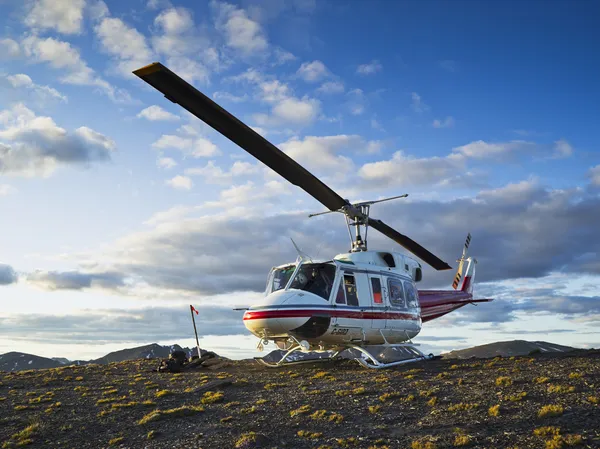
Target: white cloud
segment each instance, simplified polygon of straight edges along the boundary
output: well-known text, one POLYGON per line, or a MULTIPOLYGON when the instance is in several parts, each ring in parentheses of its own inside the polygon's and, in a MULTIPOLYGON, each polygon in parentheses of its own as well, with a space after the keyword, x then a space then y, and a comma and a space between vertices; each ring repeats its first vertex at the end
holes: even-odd
POLYGON ((83 125, 71 133, 57 126, 51 117, 37 116, 22 104, 18 104, 9 109, 0 111, 0 125, 4 126, 0 131, 0 172, 24 176, 49 176, 58 165, 84 165, 92 162, 109 160, 115 148, 115 143, 107 137, 83 125))
POLYGON ((101 21, 94 29, 96 34, 100 41, 101 49, 105 52, 114 57, 115 72, 127 77, 133 76, 131 72, 136 69, 146 65, 151 61, 153 55, 146 43, 145 37, 134 28, 124 23, 121 19, 109 17, 105 17, 101 21))
POLYGON ((338 81, 329 81, 324 83, 317 89, 317 93, 318 92, 326 94, 330 94, 343 93, 345 89, 344 85, 342 82, 338 81))
POLYGON ((250 126, 250 128, 263 137, 266 137, 268 134, 267 130, 264 129, 264 128, 256 126, 250 126))
POLYGON ((125 285, 123 277, 119 273, 107 272, 97 272, 85 273, 74 270, 65 272, 37 270, 28 274, 26 278, 27 282, 39 288, 50 291, 57 290, 78 290, 94 288, 117 289, 125 285))
POLYGON ((188 215, 195 210, 200 208, 200 206, 190 206, 176 205, 169 209, 157 212, 151 216, 148 220, 144 221, 144 224, 150 226, 155 226, 159 224, 164 223, 180 221, 188 215))
POLYGON ((218 147, 204 137, 184 137, 176 135, 162 135, 158 140, 152 144, 153 147, 159 149, 176 149, 187 155, 197 158, 214 156, 220 154, 218 147))
POLYGON ((533 201, 533 197, 539 193, 540 186, 537 178, 531 178, 533 179, 508 184, 501 187, 479 191, 478 197, 486 201, 490 204, 510 204, 508 203, 516 204, 521 203, 525 200, 533 201))
POLYGON ((412 91, 411 96, 411 106, 414 111, 420 113, 427 111, 430 109, 428 105, 423 102, 421 96, 417 93, 412 91))
POLYGON ((164 182, 173 188, 183 190, 190 190, 193 185, 192 179, 186 176, 178 175, 173 178, 164 182))
POLYGON ((435 119, 433 122, 432 126, 435 128, 450 128, 454 126, 455 122, 454 118, 451 116, 449 116, 444 119, 440 120, 441 119, 435 119))
POLYGON ((167 0, 148 0, 147 3, 147 8, 153 10, 172 7, 171 1, 167 0))
POLYGON ((489 143, 479 140, 459 147, 453 148, 452 152, 457 155, 463 155, 463 156, 475 159, 498 158, 506 157, 515 153, 522 153, 534 150, 537 148, 536 143, 518 140, 501 143, 489 143))
POLYGON ((323 137, 311 136, 307 136, 303 139, 293 138, 277 146, 293 159, 310 169, 323 170, 332 170, 339 173, 348 173, 353 167, 353 163, 351 158, 347 156, 349 152, 368 152, 371 142, 365 142, 359 135, 336 135, 323 137))
POLYGON ((190 149, 192 145, 193 141, 192 139, 179 136, 175 135, 162 135, 157 141, 152 144, 153 147, 159 149, 172 149, 174 148, 182 151, 190 149))
POLYGON ((364 93, 361 89, 356 88, 348 92, 347 95, 348 100, 347 105, 349 112, 353 115, 361 115, 365 112, 367 103, 367 99, 364 93))
POLYGON ((171 69, 180 76, 180 77, 193 84, 195 81, 199 81, 206 85, 209 81, 209 72, 205 65, 188 57, 172 57, 167 59, 167 63, 171 69))
POLYGON ((588 176, 592 184, 596 186, 600 186, 600 164, 593 167, 588 170, 588 176))
POLYGON ((221 91, 217 91, 212 94, 214 101, 223 100, 227 102, 238 103, 240 103, 248 100, 248 95, 246 94, 239 96, 232 94, 228 92, 221 91))
POLYGON ((278 65, 282 65, 288 62, 294 61, 298 58, 297 57, 291 53, 280 48, 275 48, 273 54, 274 52, 274 58, 275 60, 273 64, 277 66, 278 65))
POLYGON ((0 59, 4 59, 15 58, 21 55, 21 50, 19 44, 15 41, 9 38, 0 39, 0 59))
POLYGON ((228 76, 227 81, 239 83, 245 83, 258 84, 263 81, 265 77, 262 73, 257 70, 253 68, 248 68, 247 70, 238 75, 228 76))
POLYGON ((92 20, 99 21, 105 17, 109 16, 109 10, 105 2, 101 0, 97 0, 88 5, 88 13, 92 20))
POLYGON ((21 87, 29 87, 33 86, 33 82, 31 78, 27 75, 25 74, 18 74, 14 75, 11 75, 6 77, 12 86, 16 88, 21 87))
POLYGON ((25 53, 29 57, 33 57, 36 61, 43 62, 48 62, 53 68, 62 69, 70 69, 71 71, 82 72, 81 78, 85 75, 90 79, 93 72, 81 58, 78 50, 72 47, 70 43, 52 38, 48 38, 44 39, 34 35, 30 35, 24 39, 22 43, 25 53))
POLYGON ((291 95, 291 90, 288 85, 277 80, 273 80, 271 81, 265 81, 259 84, 260 94, 260 99, 266 102, 271 103, 276 103, 284 100, 291 95))
POLYGON ((163 11, 154 19, 154 26, 161 32, 152 37, 153 46, 157 52, 167 55, 176 55, 185 54, 192 50, 198 50, 198 44, 202 44, 202 42, 197 42, 197 39, 191 39, 195 26, 191 11, 185 8, 177 7, 179 8, 171 8, 163 11))
POLYGON ((177 166, 177 162, 173 159, 168 157, 162 157, 157 159, 157 165, 160 169, 161 168, 169 169, 174 167, 177 166))
POLYGON ((273 107, 272 111, 275 118, 287 123, 299 125, 306 125, 313 122, 318 115, 320 108, 320 101, 306 97, 299 99, 294 97, 290 97, 283 100, 273 107))
POLYGON ((301 65, 296 74, 305 81, 308 82, 317 82, 330 75, 330 73, 324 63, 318 60, 310 62, 306 62, 301 65))
POLYGON ((192 16, 191 11, 185 8, 171 8, 161 12, 156 18, 154 22, 157 25, 161 27, 166 34, 182 34, 187 32, 194 27, 194 22, 192 16))
POLYGON ((381 150, 384 146, 383 142, 379 141, 370 141, 367 146, 365 152, 368 154, 376 154, 381 152, 381 150))
POLYGON ((67 97, 63 95, 55 89, 51 87, 35 84, 29 76, 25 74, 17 74, 13 75, 10 75, 6 77, 10 84, 15 88, 24 88, 30 90, 34 92, 38 95, 43 98, 54 98, 62 101, 67 102, 67 97))
POLYGON ((0 197, 5 196, 16 193, 17 189, 12 186, 7 184, 0 184, 0 197))
POLYGON ((83 9, 85 5, 85 0, 39 0, 32 3, 33 6, 25 18, 25 24, 32 28, 44 30, 47 29, 53 29, 64 34, 80 34, 82 30, 83 14, 83 9))
POLYGON ((196 27, 191 9, 181 7, 170 7, 159 14, 154 21, 154 34, 152 38, 152 45, 156 53, 163 55, 170 68, 189 82, 199 81, 207 85, 210 80, 211 71, 217 72, 227 67, 230 62, 224 59, 204 27, 196 27))
POLYGON ((81 57, 79 51, 71 46, 70 43, 52 38, 46 38, 44 39, 34 35, 30 35, 22 41, 22 45, 25 55, 30 58, 35 62, 41 62, 48 63, 52 68, 67 70, 67 74, 60 79, 61 82, 68 84, 93 86, 97 87, 103 92, 112 100, 118 103, 128 102, 132 101, 129 95, 126 91, 114 87, 98 76, 94 72, 81 57))
POLYGON ((385 131, 384 127, 382 126, 380 122, 375 119, 371 119, 371 127, 379 131, 385 131))
POLYGON ((359 65, 356 71, 358 73, 356 74, 365 75, 369 75, 374 74, 382 70, 383 68, 382 64, 377 60, 374 60, 369 63, 359 65))
POLYGON ((228 3, 213 1, 210 3, 217 15, 216 24, 217 29, 223 33, 226 43, 229 47, 245 56, 256 55, 264 55, 269 51, 269 46, 264 31, 259 23, 249 18, 246 11, 228 3))
POLYGON ((295 96, 291 88, 287 84, 275 79, 266 79, 265 75, 253 69, 250 69, 239 75, 228 78, 232 81, 239 82, 246 82, 255 85, 257 89, 255 96, 258 100, 271 105, 271 115, 260 113, 253 116, 258 126, 277 126, 285 124, 300 126, 307 125, 311 123, 318 117, 321 104, 319 100, 306 96, 299 98, 295 96))
POLYGON ((446 178, 463 169, 463 165, 460 158, 453 155, 446 157, 416 158, 405 155, 402 151, 398 151, 393 154, 392 159, 364 164, 359 170, 358 173, 363 180, 368 181, 371 187, 386 187, 435 184, 442 181, 446 178))
POLYGON ((259 168, 257 165, 242 161, 235 161, 229 170, 225 171, 211 160, 205 166, 186 169, 184 174, 192 176, 201 176, 205 183, 227 185, 231 185, 237 177, 252 175, 259 173, 259 168))
POLYGON ((207 157, 214 156, 220 154, 220 152, 216 145, 207 139, 202 137, 197 137, 193 143, 191 155, 196 158, 203 157, 207 157))
POLYGON ((554 153, 553 158, 563 158, 570 157, 573 153, 574 149, 565 139, 561 139, 557 141, 556 140, 554 148, 554 153))
POLYGON ((156 105, 152 105, 144 109, 137 114, 137 118, 144 118, 151 121, 175 121, 180 120, 180 117, 167 111, 156 105))
POLYGON ((265 210, 266 206, 278 203, 282 201, 282 195, 290 195, 290 190, 289 183, 278 181, 269 181, 261 186, 256 186, 253 181, 249 181, 245 184, 241 185, 234 185, 220 192, 219 201, 211 201, 204 204, 205 207, 217 208, 230 211, 239 210, 243 210, 247 212, 248 205, 253 204, 261 204, 261 209, 265 210))

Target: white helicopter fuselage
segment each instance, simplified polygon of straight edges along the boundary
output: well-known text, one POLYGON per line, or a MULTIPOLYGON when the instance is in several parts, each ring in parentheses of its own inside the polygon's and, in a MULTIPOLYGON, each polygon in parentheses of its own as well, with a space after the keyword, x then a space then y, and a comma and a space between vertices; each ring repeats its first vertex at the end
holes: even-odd
POLYGON ((400 253, 373 251, 340 254, 328 262, 303 261, 273 268, 269 275, 264 300, 248 308, 244 315, 244 323, 247 329, 263 341, 273 340, 281 349, 287 348, 287 341, 292 337, 297 341, 307 341, 310 346, 323 348, 355 344, 359 345, 370 344, 401 343, 415 337, 421 330, 421 314, 415 280, 421 277, 421 268, 418 262, 400 253))

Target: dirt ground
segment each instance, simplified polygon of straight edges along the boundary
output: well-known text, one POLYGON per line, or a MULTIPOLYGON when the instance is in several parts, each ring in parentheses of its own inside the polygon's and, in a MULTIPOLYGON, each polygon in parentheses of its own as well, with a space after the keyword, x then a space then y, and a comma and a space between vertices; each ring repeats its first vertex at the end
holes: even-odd
POLYGON ((38 448, 256 448, 402 448, 427 449, 457 447, 488 448, 560 448, 575 447, 600 448, 600 351, 591 350, 553 356, 542 354, 528 357, 458 360, 435 360, 382 371, 368 370, 351 361, 269 369, 250 361, 224 362, 219 366, 176 374, 152 372, 158 361, 145 360, 0 374, 0 443, 3 448, 21 447, 38 448), (214 381, 228 381, 232 382, 213 389, 214 381))

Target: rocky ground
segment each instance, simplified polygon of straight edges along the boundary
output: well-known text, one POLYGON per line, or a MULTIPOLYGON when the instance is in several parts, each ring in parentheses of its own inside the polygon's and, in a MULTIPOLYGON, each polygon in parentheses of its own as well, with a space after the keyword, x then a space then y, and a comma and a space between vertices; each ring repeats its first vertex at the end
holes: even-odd
POLYGON ((5 448, 25 446, 31 448, 63 447, 70 448, 255 448, 437 448, 460 447, 487 448, 525 448, 600 447, 600 351, 591 350, 559 355, 545 355, 477 360, 436 360, 383 371, 368 370, 351 361, 270 369, 264 368, 251 361, 225 362, 215 366, 177 374, 151 372, 158 362, 145 360, 0 374, 0 444, 5 448))

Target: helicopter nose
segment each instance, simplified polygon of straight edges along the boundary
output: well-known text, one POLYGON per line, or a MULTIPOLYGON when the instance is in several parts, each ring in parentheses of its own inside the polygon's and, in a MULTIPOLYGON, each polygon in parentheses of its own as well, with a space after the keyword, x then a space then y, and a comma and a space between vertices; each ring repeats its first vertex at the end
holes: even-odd
POLYGON ((259 337, 272 337, 287 336, 290 331, 300 327, 310 319, 310 310, 306 309, 300 309, 295 303, 299 296, 298 291, 282 291, 269 294, 262 303, 251 307, 244 313, 243 321, 247 329, 255 335, 259 337))

